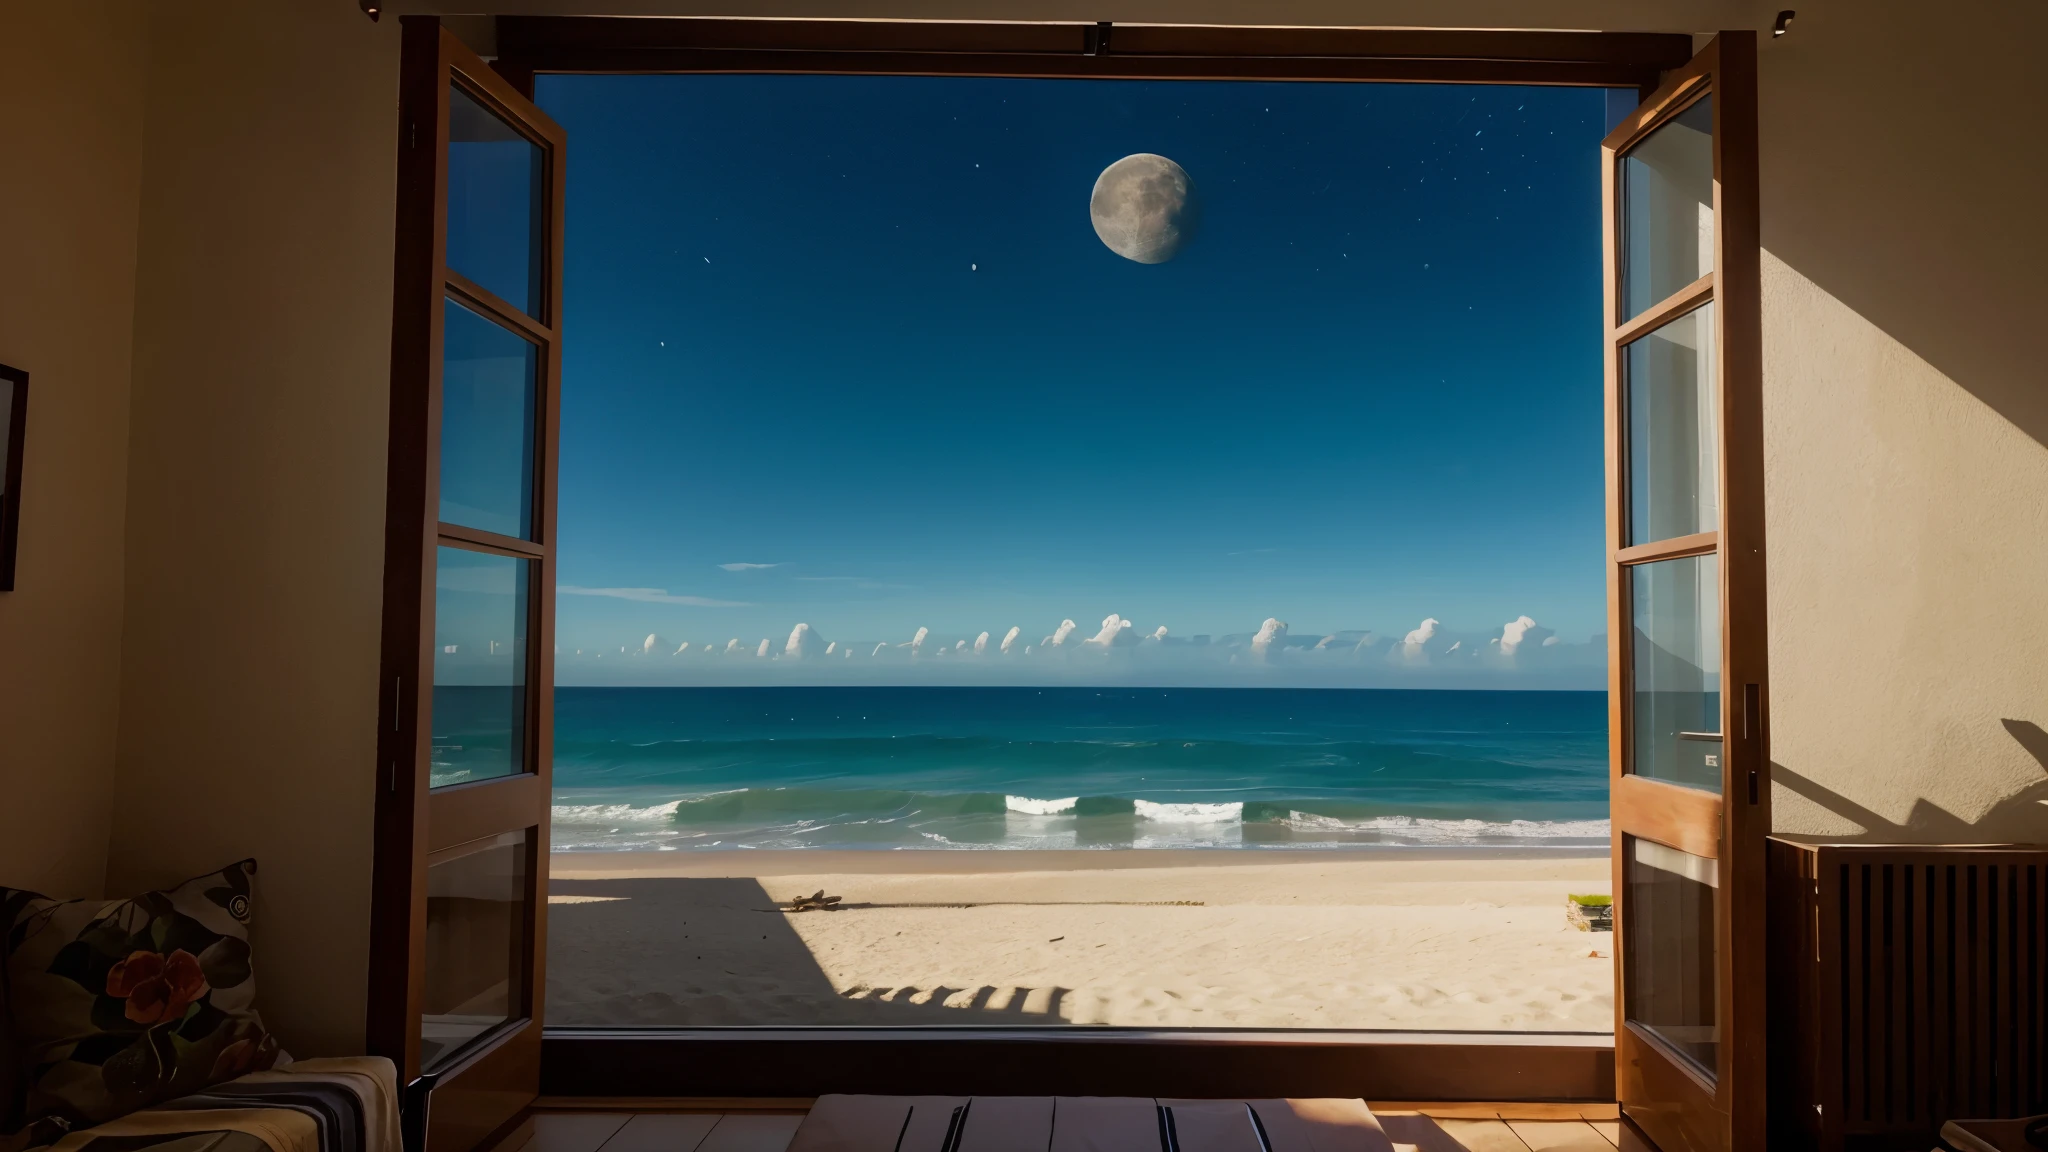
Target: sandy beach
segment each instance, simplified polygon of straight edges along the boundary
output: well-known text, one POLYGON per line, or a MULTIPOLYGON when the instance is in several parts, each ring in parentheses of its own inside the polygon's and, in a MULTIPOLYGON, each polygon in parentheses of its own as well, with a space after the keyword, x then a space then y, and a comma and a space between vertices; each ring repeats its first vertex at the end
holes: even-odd
POLYGON ((561 1026, 1100 1024, 1141 1027, 1540 1030, 1610 1031, 1613 1022, 1612 935, 1576 931, 1565 923, 1565 894, 1610 891, 1608 858, 1552 852, 946 851, 758 851, 674 853, 555 853, 551 858, 547 1024, 561 1026), (787 902, 820 889, 842 898, 843 911, 788 913, 787 902))

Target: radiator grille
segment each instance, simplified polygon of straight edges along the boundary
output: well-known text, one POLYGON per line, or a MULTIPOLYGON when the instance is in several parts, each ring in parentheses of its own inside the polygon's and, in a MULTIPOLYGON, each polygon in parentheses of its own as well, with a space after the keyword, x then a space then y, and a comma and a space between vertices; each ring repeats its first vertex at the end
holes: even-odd
POLYGON ((1796 854, 1773 844, 1774 897, 1804 899, 1798 920, 1774 915, 1774 935, 1794 934, 1799 955, 1782 950, 1794 941, 1773 940, 1774 952, 1808 968, 1792 982, 1799 1003, 1778 1003, 1786 1015, 1773 1026, 1815 1031, 1773 1045, 1774 1057, 1800 1060, 1804 1067, 1773 1069, 1772 1088, 1811 1096, 1798 1104, 1800 1126, 1824 1148, 1888 1145, 1886 1138, 1931 1138, 1945 1120, 1961 1117, 2013 1117, 2048 1111, 2048 850, 1928 847, 1798 846, 1796 854), (1783 883, 1783 868, 1797 868, 1797 883, 1783 883))
POLYGON ((1838 942, 1844 975, 1840 990, 1846 1121, 1852 1130, 1935 1124, 1959 1116, 2015 1116, 2048 1110, 2048 1060, 2044 1060, 2044 963, 2048 963, 2048 942, 2044 942, 2043 864, 1897 861, 1844 861, 1837 865, 1838 942))

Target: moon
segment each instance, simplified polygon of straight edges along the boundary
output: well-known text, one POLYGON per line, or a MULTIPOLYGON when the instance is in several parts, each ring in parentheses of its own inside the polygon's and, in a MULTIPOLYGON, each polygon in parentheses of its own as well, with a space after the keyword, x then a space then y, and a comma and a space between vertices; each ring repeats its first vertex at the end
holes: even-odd
POLYGON ((1128 156, 1110 165, 1096 179, 1090 201, 1090 217, 1096 234, 1110 250, 1140 264, 1160 264, 1176 256, 1192 235, 1199 218, 1199 206, 1192 181, 1182 167, 1170 159, 1149 152, 1128 156))

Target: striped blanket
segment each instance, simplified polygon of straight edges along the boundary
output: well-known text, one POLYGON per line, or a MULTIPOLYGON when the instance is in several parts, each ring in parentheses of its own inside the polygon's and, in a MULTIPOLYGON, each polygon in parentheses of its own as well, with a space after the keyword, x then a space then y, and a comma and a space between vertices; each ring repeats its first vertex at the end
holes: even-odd
POLYGON ((394 1067, 381 1057, 302 1060, 284 1069, 250 1074, 194 1094, 87 1129, 66 1133, 47 1147, 50 1152, 282 1152, 400 1152, 399 1105, 394 1067))

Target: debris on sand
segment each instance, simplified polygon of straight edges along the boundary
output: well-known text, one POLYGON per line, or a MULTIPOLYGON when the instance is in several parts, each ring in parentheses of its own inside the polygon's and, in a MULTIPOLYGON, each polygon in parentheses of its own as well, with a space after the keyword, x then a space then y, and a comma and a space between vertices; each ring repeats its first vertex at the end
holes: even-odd
POLYGON ((814 910, 837 911, 842 897, 835 895, 829 897, 822 888, 810 896, 798 896, 790 902, 789 912, 794 913, 814 910))

